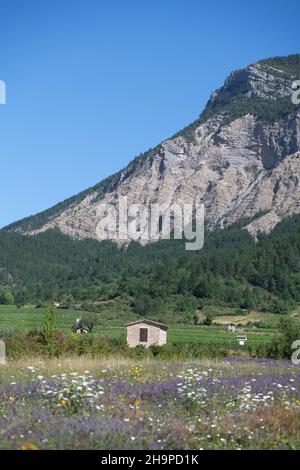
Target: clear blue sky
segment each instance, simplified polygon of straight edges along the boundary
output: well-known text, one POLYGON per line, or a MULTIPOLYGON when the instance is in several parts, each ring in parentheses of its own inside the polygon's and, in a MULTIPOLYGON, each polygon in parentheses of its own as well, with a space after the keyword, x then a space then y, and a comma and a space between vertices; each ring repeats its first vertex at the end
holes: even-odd
POLYGON ((92 185, 123 167, 136 155, 178 131, 197 117, 214 89, 220 86, 229 72, 263 58, 299 52, 300 0, 253 0, 249 1, 225 0, 26 0, 0 0, 0 79, 5 81, 7 86, 7 104, 0 107, 0 158, 1 166, 0 195, 1 199, 0 226, 40 211, 92 185))

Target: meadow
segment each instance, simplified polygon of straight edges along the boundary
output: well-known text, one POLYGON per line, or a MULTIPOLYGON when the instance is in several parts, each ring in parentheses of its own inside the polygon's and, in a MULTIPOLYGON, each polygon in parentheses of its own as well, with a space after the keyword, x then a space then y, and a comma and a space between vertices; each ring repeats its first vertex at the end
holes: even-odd
MULTIPOLYGON (((42 338, 46 309, 29 306, 18 308, 14 306, 0 306, 0 332, 7 345, 7 360, 5 365, 0 365, 0 449, 42 450, 47 449, 136 449, 154 450, 175 449, 300 449, 300 369, 289 360, 262 359, 251 357, 251 348, 269 343, 277 332, 278 315, 264 314, 267 327, 255 329, 250 322, 260 319, 256 311, 243 316, 237 332, 247 334, 249 342, 245 348, 238 346, 234 334, 227 332, 226 321, 236 321, 237 316, 227 311, 214 311, 214 323, 208 326, 171 323, 168 333, 168 344, 161 348, 157 347, 129 349, 126 345, 126 331, 124 326, 128 313, 109 310, 101 314, 92 334, 78 335, 71 333, 71 324, 86 312, 75 309, 55 310, 51 344, 44 344, 42 338)), ((205 314, 212 313, 210 308, 205 314)))
MULTIPOLYGON (((215 316, 216 325, 206 326, 173 323, 169 324, 168 337, 168 341, 185 344, 192 344, 209 345, 228 348, 237 348, 236 335, 228 332, 225 322, 232 321, 236 323, 240 323, 236 317, 228 315, 215 316)), ((45 318, 45 309, 31 306, 25 306, 21 308, 11 305, 0 305, 0 331, 11 330, 27 331, 37 329, 41 329, 45 318)), ((93 334, 110 339, 117 339, 125 342, 126 338, 125 322, 137 318, 121 312, 109 311, 98 315, 99 319, 93 330, 93 334)), ((243 322, 236 332, 238 334, 246 334, 248 339, 248 345, 253 347, 270 341, 275 333, 278 320, 281 315, 267 314, 262 314, 270 326, 270 328, 257 329, 246 325, 246 321, 254 321, 259 317, 252 313, 248 317, 242 316, 243 322)), ((70 332, 72 325, 77 318, 85 314, 85 312, 73 309, 63 310, 59 309, 55 311, 55 318, 54 323, 55 329, 65 332, 70 332)))
POLYGON ((54 359, 32 358, 10 361, 0 368, 0 449, 40 450, 45 449, 265 449, 300 449, 300 369, 289 361, 234 359, 158 363, 154 360, 144 360, 136 362, 117 357, 94 359, 87 356, 54 359))

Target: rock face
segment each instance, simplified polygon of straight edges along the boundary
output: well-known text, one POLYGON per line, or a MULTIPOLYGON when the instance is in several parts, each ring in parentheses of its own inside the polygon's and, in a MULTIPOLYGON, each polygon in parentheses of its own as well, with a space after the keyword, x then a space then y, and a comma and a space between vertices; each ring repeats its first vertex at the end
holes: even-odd
MULTIPOLYGON (((211 229, 233 223, 242 218, 248 218, 244 225, 254 237, 260 232, 270 232, 283 217, 300 212, 300 107, 291 103, 292 81, 300 78, 300 54, 283 58, 269 59, 232 73, 221 88, 214 92, 199 119, 173 137, 163 142, 154 149, 137 158, 123 170, 105 181, 43 213, 23 220, 5 228, 31 234, 57 227, 63 232, 77 238, 91 237, 97 238, 97 226, 103 214, 99 216, 98 205, 104 203, 115 204, 122 195, 128 197, 128 204, 159 204, 169 207, 175 204, 193 203, 194 207, 204 203, 207 223, 211 229)), ((142 240, 146 228, 140 220, 140 240, 142 240)))

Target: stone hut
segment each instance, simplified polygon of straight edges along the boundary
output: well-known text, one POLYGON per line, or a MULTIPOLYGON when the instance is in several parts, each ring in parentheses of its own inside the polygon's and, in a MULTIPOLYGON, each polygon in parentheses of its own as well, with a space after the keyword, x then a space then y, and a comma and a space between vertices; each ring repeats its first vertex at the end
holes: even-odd
POLYGON ((129 347, 135 347, 141 345, 148 347, 152 345, 156 345, 161 346, 167 343, 167 332, 168 328, 166 325, 153 321, 146 319, 142 319, 140 320, 134 321, 126 324, 127 332, 127 343, 129 347))

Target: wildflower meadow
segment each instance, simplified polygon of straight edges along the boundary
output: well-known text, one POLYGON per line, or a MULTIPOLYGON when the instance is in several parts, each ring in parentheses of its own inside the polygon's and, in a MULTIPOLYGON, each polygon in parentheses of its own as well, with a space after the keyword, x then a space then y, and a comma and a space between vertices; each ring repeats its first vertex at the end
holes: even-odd
POLYGON ((34 359, 12 361, 0 367, 0 449, 40 450, 47 449, 139 449, 154 450, 191 449, 195 450, 218 449, 300 449, 300 369, 289 361, 240 358, 183 362, 162 362, 144 359, 137 363, 119 359, 94 359, 84 356, 78 358, 34 359))

